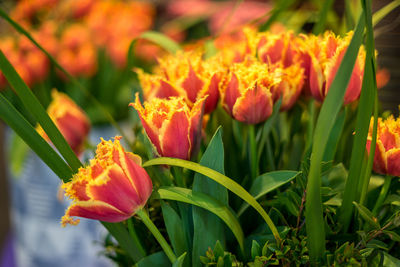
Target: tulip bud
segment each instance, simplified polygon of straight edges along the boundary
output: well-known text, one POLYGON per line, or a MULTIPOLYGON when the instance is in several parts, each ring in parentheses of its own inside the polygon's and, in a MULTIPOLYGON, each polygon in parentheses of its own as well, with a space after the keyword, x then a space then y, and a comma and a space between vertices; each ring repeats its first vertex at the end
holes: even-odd
MULTIPOLYGON (((378 173, 382 174, 386 174, 394 176, 400 176, 400 118, 395 119, 392 115, 384 121, 380 118, 378 118, 377 135, 376 148, 374 157, 373 170, 378 173)), ((371 120, 369 132, 367 139, 367 149, 369 154, 372 139, 373 117, 371 120)))
POLYGON ((195 102, 192 108, 189 107, 182 97, 172 97, 168 99, 162 99, 156 98, 152 99, 148 102, 145 102, 143 107, 139 100, 138 93, 135 102, 129 105, 136 109, 138 113, 143 126, 149 138, 159 155, 167 157, 173 157, 183 159, 190 159, 192 155, 196 152, 199 146, 201 138, 201 130, 204 104, 206 97, 202 98, 195 102))
MULTIPOLYGON (((90 124, 89 120, 83 110, 72 101, 66 94, 58 92, 53 89, 52 94, 53 99, 47 109, 47 112, 66 140, 71 147, 74 152, 78 155, 82 152, 84 145, 85 140, 90 130, 90 124)), ((48 137, 39 125, 38 131, 46 141, 50 141, 48 137)))
MULTIPOLYGON (((353 33, 350 33, 344 38, 335 37, 332 33, 326 33, 321 40, 322 51, 318 51, 318 56, 311 52, 310 81, 310 87, 311 93, 315 99, 321 102, 323 101, 327 94, 348 47, 353 33)), ((354 66, 353 70, 344 98, 344 105, 348 104, 358 99, 361 91, 362 82, 364 71, 365 51, 363 47, 360 47, 360 50, 354 66)))
POLYGON ((268 70, 268 66, 263 63, 247 61, 242 63, 236 63, 230 68, 229 73, 225 78, 220 92, 222 104, 226 111, 235 119, 242 122, 250 124, 256 124, 266 120, 271 115, 273 106, 273 97, 271 89, 279 83, 282 80, 268 70))
POLYGON ((61 221, 62 225, 79 223, 79 219, 74 219, 70 216, 76 216, 108 222, 119 222, 127 219, 132 216, 145 205, 152 192, 152 182, 148 174, 141 166, 141 158, 130 152, 125 152, 119 141, 122 137, 115 137, 114 142, 101 139, 101 143, 98 145, 95 158, 91 160, 90 165, 79 169, 70 182, 63 184, 63 188, 66 196, 70 197, 73 201, 71 205, 67 210, 61 221))

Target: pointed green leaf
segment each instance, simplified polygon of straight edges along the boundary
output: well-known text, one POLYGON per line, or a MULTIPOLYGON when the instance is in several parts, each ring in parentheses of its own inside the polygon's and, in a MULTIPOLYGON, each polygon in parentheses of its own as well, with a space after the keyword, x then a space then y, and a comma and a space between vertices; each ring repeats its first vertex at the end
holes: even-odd
POLYGON ((182 228, 182 221, 181 219, 174 209, 167 204, 162 201, 161 205, 164 221, 169 238, 172 246, 176 255, 180 255, 188 250, 185 238, 185 234, 182 228))
MULTIPOLYGON (((250 194, 256 199, 257 199, 276 189, 292 180, 302 172, 294 171, 274 171, 272 172, 264 173, 256 178, 249 191, 250 194)), ((249 206, 246 202, 238 211, 238 216, 241 216, 243 213, 249 206)))
POLYGON ((9 153, 8 153, 10 157, 9 163, 11 166, 10 170, 14 175, 15 177, 19 177, 23 169, 25 160, 27 155, 29 151, 29 147, 17 134, 13 134, 9 153))
POLYGON ((395 0, 386 5, 379 10, 374 13, 372 18, 372 22, 373 26, 377 25, 380 21, 392 11, 398 7, 400 6, 400 0, 395 0))
POLYGON ((143 167, 147 167, 155 165, 164 165, 177 166, 189 169, 202 174, 206 176, 224 186, 231 191, 248 203, 261 215, 271 230, 274 236, 277 241, 282 241, 276 227, 272 221, 269 216, 262 207, 243 187, 233 180, 222 174, 216 171, 193 162, 175 158, 161 157, 154 159, 148 161, 143 164, 143 167))
POLYGON ((65 162, 54 150, 37 132, 31 125, 12 105, 1 93, 0 95, 0 118, 14 130, 31 148, 46 164, 59 178, 65 181, 72 177, 73 173, 69 166, 65 162))
MULTIPOLYGON (((193 221, 194 229, 192 257, 193 266, 201 266, 199 258, 204 252, 218 240, 225 246, 225 230, 224 225, 217 216, 201 208, 193 207, 193 221)), ((222 132, 221 128, 218 128, 201 159, 200 164, 224 174, 224 150, 222 140, 222 132)), ((213 197, 217 200, 226 205, 228 204, 228 192, 226 188, 203 175, 196 173, 194 177, 193 186, 193 192, 201 192, 213 197)))
POLYGON ((194 192, 189 189, 177 187, 162 187, 157 191, 159 199, 169 200, 173 200, 183 202, 197 206, 207 210, 213 213, 219 217, 229 228, 235 236, 242 250, 243 246, 244 235, 239 222, 237 218, 231 209, 225 204, 224 204, 212 197, 203 193, 198 192, 194 192))
POLYGON ((172 267, 182 267, 185 259, 185 257, 187 253, 188 252, 184 252, 181 256, 180 255, 174 263, 173 263, 172 267))
POLYGON ((372 226, 376 229, 380 229, 381 228, 379 223, 376 217, 373 216, 372 212, 362 205, 359 204, 355 202, 353 202, 353 203, 357 209, 361 217, 372 226))
POLYGON ((32 92, 18 74, 5 56, 1 50, 0 53, 0 68, 3 74, 18 95, 25 107, 35 118, 42 127, 52 142, 74 172, 76 172, 82 165, 81 163, 73 151, 48 115, 46 111, 32 92))

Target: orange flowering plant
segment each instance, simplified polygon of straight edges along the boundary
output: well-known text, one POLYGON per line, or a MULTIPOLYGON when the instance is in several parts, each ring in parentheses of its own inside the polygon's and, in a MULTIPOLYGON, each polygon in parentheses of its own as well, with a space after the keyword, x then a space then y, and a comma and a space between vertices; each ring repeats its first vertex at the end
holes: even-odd
MULTIPOLYGON (((25 39, 4 38, 0 45, 0 84, 13 88, 0 94, 0 116, 42 159, 62 180, 61 190, 70 203, 60 220, 63 227, 72 228, 83 218, 100 221, 113 238, 105 238, 105 254, 120 266, 378 266, 400 266, 400 210, 399 206, 400 174, 400 119, 379 110, 377 89, 389 81, 387 71, 377 72, 370 0, 360 1, 360 17, 351 18, 352 10, 347 10, 346 24, 338 26, 330 20, 337 15, 327 0, 316 14, 305 7, 319 7, 312 1, 302 8, 301 15, 289 8, 285 13, 280 5, 270 11, 270 17, 250 21, 245 25, 230 27, 229 18, 240 25, 247 15, 226 4, 207 1, 191 1, 211 23, 182 25, 181 18, 166 23, 166 27, 179 36, 180 44, 157 32, 141 33, 152 25, 155 9, 144 2, 88 0, 78 4, 66 1, 56 9, 57 3, 49 2, 42 6, 46 10, 54 8, 55 19, 76 19, 59 29, 56 23, 41 24, 25 39), (119 133, 109 142, 101 138, 95 150, 86 137, 99 121, 112 124, 119 133), (59 75, 55 83, 61 92, 53 91, 50 97, 39 85, 47 75, 59 75), (221 6, 232 8, 225 25, 216 27, 221 6), (159 45, 155 50, 136 39, 139 35, 159 45), (26 41, 40 36, 47 39, 46 47, 26 41), (306 24, 293 27, 293 21, 305 21, 305 12, 311 12, 306 24), (153 61, 141 61, 138 54, 149 52, 153 61), (194 41, 201 28, 210 34, 194 41), (192 30, 180 32, 176 25, 192 30), (118 118, 126 118, 124 123, 115 123, 118 118), (216 7, 219 12, 211 13, 210 7, 216 7), (95 104, 87 105, 89 97, 95 104)), ((12 17, 27 28, 35 24, 39 6, 25 4, 14 12, 12 17), (21 17, 22 10, 29 10, 27 18, 21 17)), ((186 16, 181 1, 164 6, 171 13, 186 16)), ((269 7, 249 0, 245 6, 257 9, 269 7)))

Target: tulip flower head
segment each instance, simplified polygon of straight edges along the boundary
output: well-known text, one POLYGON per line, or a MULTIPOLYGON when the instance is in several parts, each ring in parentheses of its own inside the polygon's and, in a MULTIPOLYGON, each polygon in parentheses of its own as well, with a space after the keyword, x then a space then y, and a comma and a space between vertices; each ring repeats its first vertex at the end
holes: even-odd
POLYGON ((114 142, 102 140, 97 149, 95 158, 91 160, 90 165, 84 168, 80 168, 77 174, 75 174, 71 181, 62 185, 66 195, 74 201, 67 210, 61 221, 62 225, 71 224, 76 225, 80 220, 71 217, 74 216, 98 220, 108 222, 119 222, 127 219, 134 215, 137 211, 143 208, 152 192, 152 182, 146 171, 141 166, 141 158, 133 153, 124 151, 120 143, 121 137, 115 137, 114 142))
MULTIPOLYGON (((90 130, 90 122, 83 110, 69 98, 66 94, 58 92, 53 89, 52 94, 53 99, 47 109, 47 112, 68 143, 71 147, 74 152, 78 155, 83 151, 84 145, 85 140, 90 130)), ((50 141, 48 137, 40 126, 39 126, 37 130, 45 140, 50 141)))
MULTIPOLYGON (((352 36, 351 32, 347 34, 344 38, 336 37, 333 33, 327 32, 321 39, 321 51, 310 51, 311 60, 310 73, 309 72, 310 86, 311 93, 315 99, 321 102, 326 96, 348 47, 352 36)), ((363 47, 360 47, 359 53, 356 60, 350 80, 345 93, 344 100, 345 105, 357 100, 360 95, 364 71, 365 51, 363 47)))
POLYGON ((182 97, 171 97, 168 99, 153 98, 149 102, 145 102, 143 107, 139 100, 138 94, 135 101, 136 102, 129 104, 138 111, 140 119, 149 139, 154 146, 156 151, 160 156, 180 158, 181 159, 190 159, 192 155, 196 152, 199 146, 201 137, 201 130, 204 105, 206 97, 200 99, 195 102, 191 109, 182 97))
POLYGON ((274 72, 270 72, 266 64, 256 61, 247 61, 235 64, 230 68, 229 73, 225 78, 220 92, 222 104, 225 110, 235 119, 242 122, 250 124, 256 124, 266 120, 271 115, 273 106, 273 97, 272 90, 274 86, 278 85, 281 80, 274 72))
MULTIPOLYGON (((378 173, 390 175, 395 176, 400 176, 400 118, 395 119, 391 116, 384 120, 378 117, 377 135, 376 148, 374 158, 373 170, 378 173)), ((370 149, 370 145, 372 140, 373 118, 371 120, 368 137, 367 138, 367 149, 369 154, 370 149)))

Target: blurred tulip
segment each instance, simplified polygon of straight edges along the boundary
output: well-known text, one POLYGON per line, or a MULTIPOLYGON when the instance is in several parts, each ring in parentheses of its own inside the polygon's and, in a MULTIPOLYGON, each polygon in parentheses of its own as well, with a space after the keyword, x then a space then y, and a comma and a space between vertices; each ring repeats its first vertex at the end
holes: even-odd
MULTIPOLYGON (((66 140, 76 154, 79 155, 82 151, 84 147, 84 143, 88 134, 90 130, 90 124, 89 120, 83 110, 74 103, 66 94, 58 92, 53 89, 52 94, 53 99, 47 109, 47 112, 66 140)), ((43 129, 39 125, 38 132, 48 141, 50 141, 43 129)))
POLYGON ((141 158, 130 152, 125 152, 119 141, 122 137, 115 137, 114 142, 102 140, 97 149, 95 158, 90 161, 90 165, 84 168, 80 168, 77 174, 75 174, 71 181, 62 185, 65 190, 65 195, 71 198, 73 202, 67 210, 61 221, 62 225, 71 224, 75 225, 79 223, 79 219, 75 219, 70 216, 76 216, 108 222, 119 222, 127 219, 134 215, 137 211, 143 208, 152 192, 152 182, 148 174, 141 166, 141 158))
POLYGON ((274 101, 278 100, 282 95, 282 101, 281 105, 280 110, 283 111, 290 109, 295 103, 301 93, 303 87, 304 81, 304 70, 299 63, 286 68, 276 70, 277 73, 281 73, 280 78, 281 76, 281 81, 277 85, 272 88, 273 95, 275 95, 274 101))
POLYGON ((275 73, 271 73, 266 65, 257 61, 246 61, 241 63, 237 63, 232 66, 224 80, 220 91, 222 104, 226 111, 236 120, 249 124, 256 124, 264 121, 271 115, 273 106, 273 96, 271 92, 272 88, 278 85, 281 80, 275 73))
POLYGON ((157 153, 161 156, 179 158, 188 160, 197 152, 201 138, 201 130, 205 97, 200 99, 195 102, 191 109, 182 97, 173 97, 166 99, 153 98, 149 102, 145 102, 143 107, 139 100, 138 93, 135 102, 129 105, 136 109, 138 113, 143 126, 150 140, 156 149, 157 153))
MULTIPOLYGON (((378 117, 377 135, 376 148, 374 157, 373 170, 378 173, 390 175, 395 176, 400 176, 400 118, 395 119, 391 116, 384 120, 378 117)), ((372 139, 373 119, 372 117, 371 121, 367 141, 367 150, 369 154, 372 139)))
MULTIPOLYGON (((332 32, 326 32, 320 42, 321 51, 315 54, 315 51, 310 51, 311 60, 310 73, 310 87, 311 93, 315 99, 321 102, 323 101, 327 94, 346 51, 352 36, 352 32, 348 33, 345 38, 337 37, 332 32)), ((364 71, 365 51, 363 47, 360 47, 359 53, 355 63, 351 77, 345 93, 344 100, 345 105, 357 100, 360 95, 364 71)))

